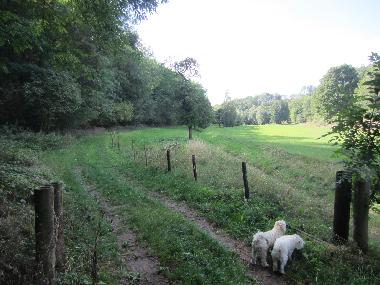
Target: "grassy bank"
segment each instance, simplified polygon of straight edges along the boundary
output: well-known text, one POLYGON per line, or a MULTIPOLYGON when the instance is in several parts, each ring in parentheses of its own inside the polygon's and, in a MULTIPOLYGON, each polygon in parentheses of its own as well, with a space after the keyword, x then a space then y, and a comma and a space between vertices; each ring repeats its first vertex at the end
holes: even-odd
POLYGON ((98 231, 103 244, 98 250, 98 263, 101 269, 99 273, 100 280, 109 284, 117 284, 117 276, 113 274, 111 268, 117 268, 115 253, 116 246, 114 237, 110 233, 110 227, 107 221, 103 218, 95 201, 83 193, 81 186, 77 183, 74 175, 69 166, 73 164, 73 160, 65 157, 59 157, 60 167, 51 168, 44 163, 42 157, 46 156, 46 152, 55 152, 60 153, 62 149, 75 142, 80 138, 70 135, 33 133, 16 129, 2 128, 0 135, 0 234, 0 284, 37 284, 34 260, 35 251, 33 191, 40 186, 62 178, 66 184, 64 217, 65 221, 65 238, 67 254, 67 272, 57 274, 59 284, 91 284, 91 259, 93 255, 94 236, 98 231))

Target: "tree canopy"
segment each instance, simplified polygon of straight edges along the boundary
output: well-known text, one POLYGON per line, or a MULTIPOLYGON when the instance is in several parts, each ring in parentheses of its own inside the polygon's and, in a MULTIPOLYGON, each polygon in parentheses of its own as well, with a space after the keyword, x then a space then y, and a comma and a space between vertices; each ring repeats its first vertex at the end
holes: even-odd
MULTIPOLYGON (((166 0, 119 0, 113 1, 67 0, 27 1, 0 1, 0 124, 14 124, 37 130, 49 131, 76 127, 97 126, 110 126, 128 123, 162 125, 178 124, 186 120, 184 101, 192 103, 204 100, 203 107, 210 106, 204 89, 191 83, 184 85, 183 80, 197 70, 196 61, 188 57, 177 66, 178 70, 164 66, 148 55, 140 44, 138 36, 129 26, 145 18, 147 14, 154 12, 158 5, 166 0), (187 74, 181 74, 177 71, 185 68, 187 74), (190 92, 195 99, 189 100, 190 92), (180 95, 184 89, 186 94, 180 95)), ((195 125, 208 125, 203 122, 207 116, 200 113, 200 117, 192 120, 195 125)))
MULTIPOLYGON (((358 174, 364 178, 379 180, 380 174, 380 56, 373 53, 370 57, 371 64, 360 83, 356 93, 345 109, 340 111, 337 117, 334 121, 335 124, 332 129, 334 136, 333 142, 340 145, 341 151, 346 156, 345 165, 350 171, 358 174)), ((372 194, 372 198, 380 201, 380 189, 376 189, 372 194)))
POLYGON ((345 64, 340 66, 330 68, 326 75, 322 79, 320 84, 315 91, 314 97, 316 111, 325 121, 331 121, 337 113, 346 108, 352 98, 358 83, 359 79, 358 73, 356 69, 349 65, 345 64))

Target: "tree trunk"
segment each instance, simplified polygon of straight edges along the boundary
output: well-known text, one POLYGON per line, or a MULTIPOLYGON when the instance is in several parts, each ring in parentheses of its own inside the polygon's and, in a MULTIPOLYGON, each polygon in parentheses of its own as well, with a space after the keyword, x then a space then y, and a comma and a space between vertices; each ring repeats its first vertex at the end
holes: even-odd
POLYGON ((189 126, 188 128, 189 136, 189 140, 192 140, 193 139, 192 134, 192 126, 189 126))
POLYGON ((353 236, 354 240, 360 248, 366 253, 368 249, 368 223, 369 207, 370 185, 369 181, 358 179, 355 183, 354 197, 353 204, 353 219, 354 227, 353 236))

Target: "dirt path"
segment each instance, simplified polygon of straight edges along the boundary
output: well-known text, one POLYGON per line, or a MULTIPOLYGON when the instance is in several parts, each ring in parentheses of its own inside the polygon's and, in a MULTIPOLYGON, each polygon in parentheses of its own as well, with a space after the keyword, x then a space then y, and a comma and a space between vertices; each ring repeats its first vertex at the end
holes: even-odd
POLYGON ((270 285, 276 285, 295 284, 294 282, 286 277, 275 274, 268 269, 263 268, 259 266, 253 266, 250 264, 251 254, 251 248, 240 241, 236 240, 225 234, 219 229, 202 217, 201 217, 192 210, 184 203, 178 203, 166 197, 161 196, 156 193, 150 192, 151 196, 157 199, 168 208, 183 215, 187 219, 193 222, 200 228, 208 233, 213 238, 221 243, 225 247, 237 254, 248 270, 248 273, 257 280, 259 284, 270 285))
POLYGON ((251 248, 242 242, 232 238, 221 230, 191 209, 183 202, 176 202, 169 198, 147 189, 138 181, 133 176, 123 173, 132 185, 133 186, 142 188, 150 197, 158 200, 165 206, 173 211, 178 213, 195 224, 201 229, 208 233, 212 238, 216 240, 225 247, 238 255, 244 265, 246 266, 248 274, 253 277, 258 281, 258 284, 269 285, 282 285, 297 284, 286 276, 282 276, 272 272, 268 267, 268 269, 257 266, 250 265, 251 255, 251 248))
POLYGON ((81 183, 91 196, 93 196, 98 202, 106 217, 111 223, 113 231, 117 238, 118 247, 122 258, 122 264, 126 267, 128 274, 120 282, 120 284, 160 285, 171 284, 163 275, 159 274, 160 268, 158 259, 148 254, 147 250, 137 242, 136 234, 127 228, 125 218, 122 219, 117 213, 118 207, 113 207, 103 198, 101 196, 95 187, 86 182, 81 175, 80 169, 76 172, 81 183))

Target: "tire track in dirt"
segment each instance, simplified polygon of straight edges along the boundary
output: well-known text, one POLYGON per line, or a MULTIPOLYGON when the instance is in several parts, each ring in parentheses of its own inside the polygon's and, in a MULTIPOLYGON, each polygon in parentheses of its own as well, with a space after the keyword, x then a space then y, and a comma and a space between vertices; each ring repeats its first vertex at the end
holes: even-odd
POLYGON ((294 284, 296 283, 285 276, 281 276, 274 273, 269 269, 267 269, 257 266, 253 266, 250 264, 251 256, 251 248, 242 242, 232 238, 226 234, 204 218, 200 216, 192 210, 183 202, 179 203, 151 191, 149 195, 155 198, 168 208, 180 214, 197 225, 200 228, 209 234, 214 239, 221 243, 224 247, 237 254, 247 269, 249 275, 257 280, 259 284, 268 285, 285 285, 294 284))
POLYGON ((121 218, 117 213, 117 210, 121 208, 122 206, 113 207, 103 198, 95 187, 85 180, 81 174, 81 170, 79 168, 76 173, 81 184, 88 193, 97 200, 99 205, 107 218, 110 222, 114 233, 117 238, 117 242, 120 254, 122 259, 122 263, 131 274, 129 274, 120 280, 120 284, 161 285, 171 284, 171 282, 158 272, 160 272, 159 260, 156 257, 149 255, 148 251, 142 246, 139 243, 135 233, 127 228, 125 217, 121 218))

